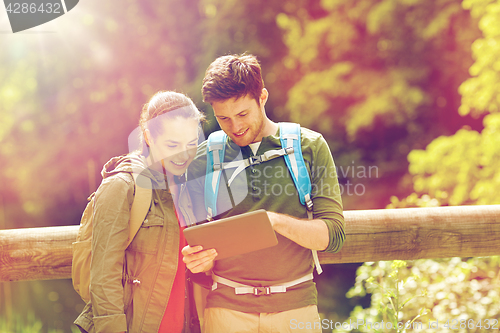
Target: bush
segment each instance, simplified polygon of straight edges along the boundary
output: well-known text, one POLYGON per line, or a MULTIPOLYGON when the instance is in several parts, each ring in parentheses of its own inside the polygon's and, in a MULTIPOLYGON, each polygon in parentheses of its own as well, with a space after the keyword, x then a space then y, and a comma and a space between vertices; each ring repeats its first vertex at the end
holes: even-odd
POLYGON ((351 312, 350 319, 352 323, 363 321, 364 325, 352 325, 347 329, 336 329, 332 332, 374 332, 395 331, 400 333, 412 330, 433 332, 450 329, 456 332, 489 332, 494 328, 500 328, 498 320, 500 316, 500 256, 463 259, 459 258, 418 260, 409 262, 395 261, 367 262, 358 269, 355 285, 346 295, 350 298, 371 295, 371 306, 367 308, 357 307, 351 312))

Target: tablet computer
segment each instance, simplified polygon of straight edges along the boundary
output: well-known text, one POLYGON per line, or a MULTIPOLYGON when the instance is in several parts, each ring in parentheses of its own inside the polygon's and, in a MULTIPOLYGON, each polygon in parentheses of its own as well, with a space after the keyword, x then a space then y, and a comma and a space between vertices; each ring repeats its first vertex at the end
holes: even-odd
POLYGON ((262 209, 258 210, 190 227, 183 230, 185 238, 191 247, 201 245, 205 249, 216 249, 218 254, 215 260, 218 260, 274 246, 278 244, 277 238, 266 211, 262 209))

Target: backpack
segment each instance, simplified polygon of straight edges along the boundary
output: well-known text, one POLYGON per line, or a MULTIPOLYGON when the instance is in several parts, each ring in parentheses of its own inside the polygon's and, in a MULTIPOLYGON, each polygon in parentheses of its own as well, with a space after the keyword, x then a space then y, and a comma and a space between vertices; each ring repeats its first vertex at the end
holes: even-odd
MULTIPOLYGON (((89 201, 83 213, 77 236, 76 241, 72 243, 73 254, 72 263, 72 278, 73 286, 76 291, 87 304, 90 299, 89 289, 90 283, 91 249, 92 239, 95 199, 95 191, 87 200, 89 201)), ((135 192, 134 199, 130 213, 130 228, 127 246, 128 247, 137 233, 149 210, 151 204, 152 192, 152 188, 145 188, 141 186, 137 186, 137 174, 133 173, 135 192)))
MULTIPOLYGON (((224 162, 225 151, 227 136, 222 130, 210 134, 207 140, 207 165, 204 191, 205 197, 205 206, 207 213, 207 220, 212 220, 213 216, 217 216, 217 195, 218 195, 221 172, 224 169, 236 168, 228 181, 228 188, 238 174, 250 166, 262 163, 275 158, 283 157, 298 192, 301 204, 306 206, 308 216, 309 220, 313 218, 313 203, 311 197, 311 191, 312 189, 310 177, 306 167, 301 148, 301 144, 300 125, 295 123, 279 123, 280 140, 282 148, 275 150, 270 150, 259 156, 251 156, 246 159, 229 162, 224 162)), ((317 251, 312 250, 313 258, 318 274, 321 274, 322 270, 318 260, 317 251)))

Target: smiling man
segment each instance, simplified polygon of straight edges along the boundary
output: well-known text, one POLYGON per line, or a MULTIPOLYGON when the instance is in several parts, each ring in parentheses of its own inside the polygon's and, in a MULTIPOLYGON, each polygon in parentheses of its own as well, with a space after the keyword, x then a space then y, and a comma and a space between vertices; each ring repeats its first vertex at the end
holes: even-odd
MULTIPOLYGON (((244 176, 232 177, 234 170, 223 169, 220 185, 229 193, 227 179, 235 178, 233 184, 237 184, 240 178, 240 187, 231 185, 233 195, 241 199, 230 203, 221 194, 217 203, 218 218, 228 217, 259 209, 265 209, 278 238, 277 246, 215 261, 216 250, 185 247, 183 253, 187 267, 194 273, 204 272, 213 276, 214 283, 208 296, 204 319, 204 332, 296 332, 291 322, 320 322, 317 307, 317 292, 312 276, 314 265, 313 250, 331 252, 339 251, 345 239, 343 212, 337 177, 333 158, 326 142, 320 134, 301 127, 300 132, 301 151, 312 185, 312 218, 308 218, 307 207, 301 203, 292 178, 283 156, 261 163, 251 164, 240 173, 244 176), (241 185, 241 178, 246 182, 241 185)), ((265 107, 269 94, 263 83, 260 65, 254 55, 225 55, 215 60, 206 71, 202 89, 204 101, 211 104, 220 127, 228 135, 225 144, 225 162, 237 156, 247 159, 281 149, 280 126, 267 117, 265 107)), ((194 207, 204 207, 204 181, 207 165, 207 142, 199 146, 199 150, 191 168, 189 187, 194 207)), ((298 331, 305 332, 321 332, 320 327, 298 331)), ((207 212, 197 212, 197 218, 202 221, 207 212)))

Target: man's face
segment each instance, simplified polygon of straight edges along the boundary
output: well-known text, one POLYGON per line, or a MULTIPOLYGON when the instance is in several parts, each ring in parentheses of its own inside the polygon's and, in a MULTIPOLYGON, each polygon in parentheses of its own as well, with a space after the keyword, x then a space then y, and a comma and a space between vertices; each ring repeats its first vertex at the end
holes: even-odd
POLYGON ((263 90, 260 100, 260 105, 249 94, 238 99, 232 98, 224 101, 214 102, 212 104, 215 116, 221 128, 238 146, 243 147, 255 142, 261 141, 263 136, 264 122, 264 106, 267 99, 267 91, 263 90))

